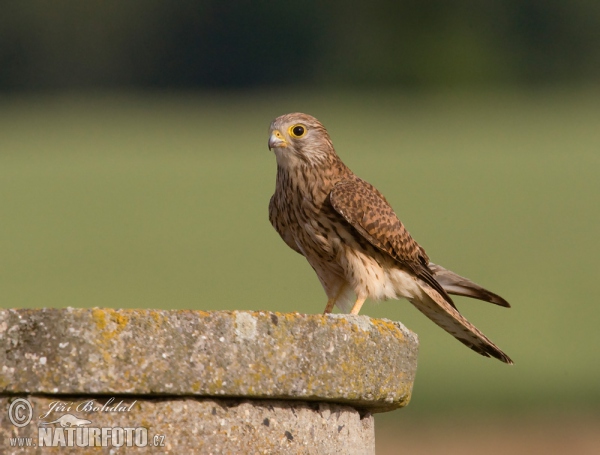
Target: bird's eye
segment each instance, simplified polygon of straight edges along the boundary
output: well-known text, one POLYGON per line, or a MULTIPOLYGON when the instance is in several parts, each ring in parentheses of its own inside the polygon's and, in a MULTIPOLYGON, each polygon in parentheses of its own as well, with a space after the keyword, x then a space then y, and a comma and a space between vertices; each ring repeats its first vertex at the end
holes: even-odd
POLYGON ((304 126, 300 125, 293 125, 289 130, 291 136, 298 138, 304 136, 306 133, 306 129, 304 126))

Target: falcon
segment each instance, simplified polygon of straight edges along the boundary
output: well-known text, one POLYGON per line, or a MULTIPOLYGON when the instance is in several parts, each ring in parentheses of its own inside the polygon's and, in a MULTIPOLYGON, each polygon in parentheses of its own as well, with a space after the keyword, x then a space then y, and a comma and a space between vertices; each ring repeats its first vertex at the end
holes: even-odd
POLYGON ((276 188, 269 205, 269 220, 289 248, 304 256, 316 273, 328 298, 324 313, 331 313, 335 305, 344 313, 358 314, 365 300, 406 299, 434 322, 464 344, 481 355, 498 359, 508 364, 514 363, 507 355, 464 317, 459 312, 449 294, 465 296, 489 302, 504 307, 511 307, 506 300, 467 279, 431 262, 423 248, 413 239, 383 195, 372 185, 356 176, 342 161, 336 153, 327 130, 315 117, 301 113, 290 113, 277 118, 270 124, 268 146, 274 152, 277 163, 276 188))

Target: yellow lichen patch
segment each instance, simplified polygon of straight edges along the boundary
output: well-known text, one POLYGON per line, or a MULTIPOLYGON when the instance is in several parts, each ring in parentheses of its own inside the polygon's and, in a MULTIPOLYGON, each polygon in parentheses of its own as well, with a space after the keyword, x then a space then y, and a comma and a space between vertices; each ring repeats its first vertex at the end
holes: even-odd
POLYGON ((277 312, 269 312, 272 314, 278 317, 279 319, 279 317, 283 317, 285 313, 277 312))
POLYGON ((214 316, 214 314, 210 312, 199 310, 182 310, 182 312, 190 312, 194 314, 203 318, 208 318, 206 317, 214 316))
POLYGON ((97 327, 101 330, 103 330, 106 326, 106 318, 105 311, 99 308, 93 308, 92 311, 92 317, 97 327))
MULTIPOLYGON (((125 329, 129 323, 130 317, 125 310, 117 311, 113 309, 106 309, 94 308, 92 311, 92 317, 100 333, 98 341, 102 348, 101 356, 106 363, 112 361, 112 353, 108 349, 109 342, 125 329)), ((129 310, 130 314, 134 312, 133 310, 129 310)))
POLYGON ((400 339, 404 339, 404 336, 402 332, 393 322, 385 320, 377 319, 371 319, 372 325, 383 335, 392 335, 400 339))
POLYGON ((153 310, 148 310, 148 313, 152 319, 153 319, 157 326, 162 326, 162 325, 167 319, 167 318, 163 313, 165 312, 153 310))
POLYGON ((298 313, 286 313, 282 315, 285 321, 289 323, 294 322, 297 318, 298 313))
POLYGON ((127 325, 129 321, 129 317, 121 311, 119 312, 112 310, 111 311, 111 319, 117 324, 117 328, 114 332, 121 332, 127 325))
POLYGON ((353 333, 369 335, 369 334, 356 323, 345 318, 339 318, 334 321, 327 321, 329 326, 342 330, 346 333, 349 328, 353 333))

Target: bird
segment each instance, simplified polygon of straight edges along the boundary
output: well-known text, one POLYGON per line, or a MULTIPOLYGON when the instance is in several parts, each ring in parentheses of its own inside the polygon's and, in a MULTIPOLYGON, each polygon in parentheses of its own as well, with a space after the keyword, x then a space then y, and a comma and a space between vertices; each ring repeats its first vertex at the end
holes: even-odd
POLYGON ((278 116, 269 126, 268 148, 275 154, 277 167, 275 191, 269 202, 269 220, 282 239, 291 249, 304 256, 315 272, 328 298, 324 314, 331 313, 336 306, 342 313, 359 314, 365 300, 406 299, 435 323, 472 350, 486 357, 492 357, 510 365, 514 363, 507 355, 459 312, 449 294, 464 296, 489 302, 504 307, 511 307, 506 300, 469 280, 430 261, 425 251, 413 238, 395 213, 385 197, 371 184, 355 175, 338 156, 326 128, 313 116, 297 112, 278 116))

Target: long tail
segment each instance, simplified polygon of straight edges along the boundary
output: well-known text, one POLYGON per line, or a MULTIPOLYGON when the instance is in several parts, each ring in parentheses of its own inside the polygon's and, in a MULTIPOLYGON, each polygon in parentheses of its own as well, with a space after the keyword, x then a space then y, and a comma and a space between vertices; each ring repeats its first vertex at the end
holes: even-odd
POLYGON ((481 355, 488 357, 493 357, 508 364, 513 364, 513 360, 506 354, 463 316, 437 291, 424 281, 418 279, 417 281, 423 292, 422 298, 415 298, 410 301, 423 313, 434 322, 464 344, 481 355))
POLYGON ((485 301, 504 307, 510 307, 510 304, 504 299, 498 295, 487 290, 466 278, 459 275, 436 264, 429 262, 429 268, 433 273, 434 277, 447 293, 457 295, 468 297, 485 301))

